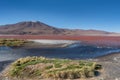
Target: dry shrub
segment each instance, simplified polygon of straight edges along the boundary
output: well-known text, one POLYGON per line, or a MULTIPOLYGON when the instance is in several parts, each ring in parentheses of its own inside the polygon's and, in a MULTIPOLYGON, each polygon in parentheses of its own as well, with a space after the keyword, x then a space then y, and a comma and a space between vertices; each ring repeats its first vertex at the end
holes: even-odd
POLYGON ((15 77, 36 77, 34 78, 38 77, 43 79, 46 78, 63 79, 74 79, 85 78, 94 77, 94 71, 96 71, 96 68, 100 68, 100 65, 94 62, 84 61, 75 60, 59 59, 51 59, 43 57, 28 57, 24 58, 21 58, 16 61, 13 63, 12 64, 9 70, 9 75, 15 77))

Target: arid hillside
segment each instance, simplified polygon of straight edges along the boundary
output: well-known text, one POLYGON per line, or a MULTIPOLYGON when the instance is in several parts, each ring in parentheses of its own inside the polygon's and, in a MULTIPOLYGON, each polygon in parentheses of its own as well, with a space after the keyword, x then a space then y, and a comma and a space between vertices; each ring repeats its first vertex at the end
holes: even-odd
POLYGON ((95 35, 104 36, 111 36, 109 35, 115 36, 119 36, 120 34, 109 32, 97 30, 91 30, 93 29, 89 30, 75 29, 63 29, 47 25, 47 24, 37 21, 35 22, 29 21, 25 21, 27 22, 21 22, 14 24, 1 25, 0 28, 0 34, 4 34, 11 35, 9 34, 16 35, 86 35, 97 36, 95 35))

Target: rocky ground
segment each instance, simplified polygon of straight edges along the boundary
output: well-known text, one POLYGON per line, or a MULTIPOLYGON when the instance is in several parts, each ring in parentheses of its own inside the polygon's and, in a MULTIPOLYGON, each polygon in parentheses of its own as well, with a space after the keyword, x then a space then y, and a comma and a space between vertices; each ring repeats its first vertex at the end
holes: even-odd
POLYGON ((103 68, 98 75, 99 76, 93 77, 95 78, 85 79, 86 80, 120 80, 120 53, 116 53, 108 55, 101 57, 97 58, 91 61, 95 61, 102 65, 103 68))
POLYGON ((98 61, 101 65, 102 63, 103 68, 103 72, 101 73, 100 77, 104 79, 102 80, 120 80, 120 53, 115 53, 117 54, 113 54, 99 58, 98 61))

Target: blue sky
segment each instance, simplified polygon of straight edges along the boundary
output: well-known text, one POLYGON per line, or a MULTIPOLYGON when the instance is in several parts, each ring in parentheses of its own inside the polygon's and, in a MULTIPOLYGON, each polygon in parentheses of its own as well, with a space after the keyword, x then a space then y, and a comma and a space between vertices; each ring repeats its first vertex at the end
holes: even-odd
POLYGON ((9 24, 24 21, 40 21, 53 26, 61 28, 65 28, 80 29, 92 29, 103 30, 113 32, 120 32, 120 0, 0 0, 0 25, 9 24))

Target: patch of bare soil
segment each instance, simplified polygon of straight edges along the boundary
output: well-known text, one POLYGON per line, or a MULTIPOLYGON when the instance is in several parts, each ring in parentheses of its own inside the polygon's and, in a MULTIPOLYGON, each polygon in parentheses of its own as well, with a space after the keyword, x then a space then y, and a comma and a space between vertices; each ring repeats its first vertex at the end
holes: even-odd
POLYGON ((120 80, 120 53, 111 54, 112 55, 104 56, 104 57, 100 57, 100 58, 99 57, 97 62, 99 62, 103 66, 103 71, 101 73, 99 77, 96 77, 96 79, 95 80, 120 80), (97 79, 98 78, 98 79, 97 79))

